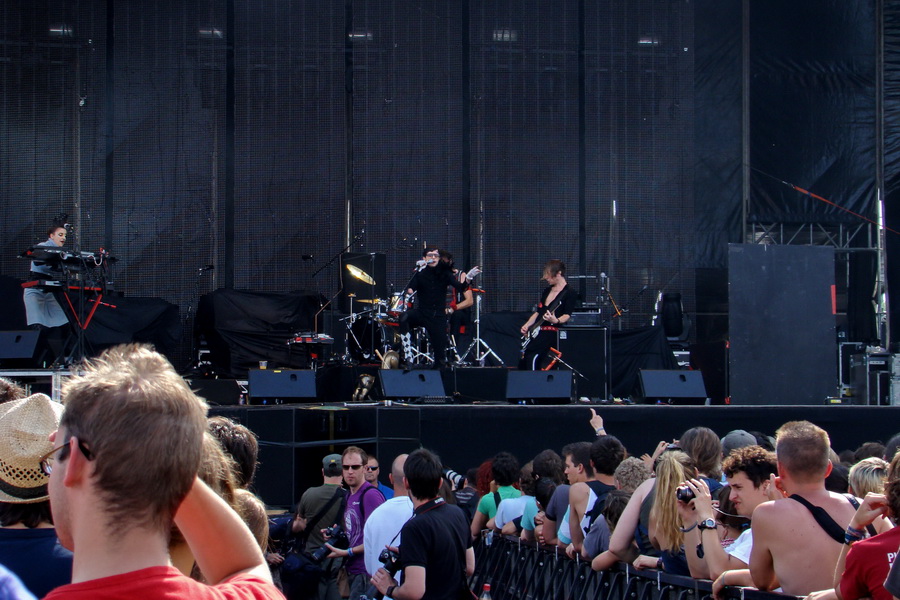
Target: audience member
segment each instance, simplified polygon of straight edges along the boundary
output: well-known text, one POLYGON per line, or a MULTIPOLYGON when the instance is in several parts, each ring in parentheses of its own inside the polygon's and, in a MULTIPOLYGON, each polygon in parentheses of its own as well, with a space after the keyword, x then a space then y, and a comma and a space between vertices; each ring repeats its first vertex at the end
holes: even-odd
MULTIPOLYGON (((322 530, 336 524, 343 524, 343 515, 347 501, 346 492, 342 486, 342 457, 338 454, 329 454, 322 459, 322 485, 307 489, 302 495, 292 522, 291 533, 298 539, 293 541, 309 554, 317 553, 326 543, 322 530)), ((337 582, 337 574, 343 560, 329 555, 320 564, 322 571, 317 587, 318 591, 316 597, 320 600, 340 600, 337 582)), ((286 596, 290 598, 297 594, 309 594, 306 590, 297 590, 295 594, 295 588, 304 588, 308 585, 306 581, 296 581, 288 574, 282 574, 282 581, 286 596)))
MULTIPOLYGON (((679 502, 679 509, 684 525, 686 554, 692 577, 716 580, 726 571, 748 568, 753 539, 752 534, 752 522, 727 549, 723 548, 714 505, 705 482, 697 479, 686 481, 685 485, 695 497, 689 502, 679 502)), ((768 494, 771 483, 770 479, 777 471, 775 455, 755 445, 734 450, 722 464, 728 484, 728 497, 737 515, 749 519, 758 505, 770 499, 768 494)))
POLYGON ((771 436, 758 431, 749 431, 750 434, 753 435, 756 440, 756 444, 763 448, 765 450, 773 452, 775 451, 775 439, 771 436))
POLYGON ((58 431, 49 438, 56 446, 45 459, 53 517, 62 545, 74 549, 73 584, 57 588, 46 597, 52 600, 71 598, 131 597, 138 598, 282 598, 273 584, 265 560, 249 529, 235 512, 197 476, 206 424, 206 407, 162 356, 147 347, 131 345, 111 349, 84 365, 84 374, 73 376, 63 390, 66 406, 58 431), (215 589, 185 577, 169 564, 168 539, 173 519, 190 546, 203 573, 215 589))
POLYGON ((872 456, 864 459, 856 463, 850 468, 848 478, 849 486, 848 491, 858 498, 864 498, 868 493, 885 494, 885 482, 889 468, 889 464, 879 457, 872 456))
POLYGON ((737 429, 731 431, 721 439, 722 453, 723 459, 728 457, 733 450, 757 444, 756 438, 748 432, 742 429, 737 429))
POLYGON ((554 451, 550 449, 546 449, 537 454, 533 461, 533 467, 532 476, 535 480, 535 503, 526 505, 521 520, 522 529, 521 536, 523 540, 540 540, 543 544, 543 535, 542 531, 544 516, 544 511, 550 499, 549 497, 538 507, 539 501, 538 487, 542 480, 546 480, 543 489, 550 489, 547 482, 552 483, 552 491, 565 480, 565 464, 562 458, 554 451), (538 535, 534 536, 537 529, 538 535))
POLYGON ((369 455, 364 475, 366 481, 379 489, 386 500, 392 498, 394 493, 392 488, 385 485, 378 479, 380 472, 379 462, 375 456, 369 455))
POLYGON ((890 463, 893 459, 896 454, 898 449, 900 449, 900 433, 897 433, 889 439, 885 446, 884 452, 882 457, 886 462, 890 463))
POLYGON ((550 501, 557 487, 557 483, 552 478, 540 478, 535 481, 534 489, 535 501, 534 513, 529 519, 528 515, 532 511, 526 507, 526 511, 523 515, 522 525, 523 525, 520 538, 525 541, 536 541, 540 544, 545 544, 543 537, 542 528, 545 508, 550 501))
POLYGON ((593 469, 590 462, 591 442, 576 442, 565 446, 562 451, 565 462, 565 468, 564 473, 568 481, 568 485, 558 487, 545 511, 542 533, 547 544, 555 544, 564 549, 572 542, 569 521, 569 494, 570 486, 580 482, 585 482, 593 478, 593 469))
POLYGON ((825 488, 827 491, 844 494, 849 488, 849 468, 838 461, 832 461, 832 470, 825 479, 825 488))
POLYGON ((383 496, 377 488, 365 480, 362 467, 368 463, 368 457, 364 450, 355 446, 349 446, 343 451, 342 458, 343 480, 350 493, 347 499, 344 515, 344 529, 349 540, 348 549, 338 549, 330 544, 325 544, 332 551, 329 557, 347 557, 344 565, 349 579, 350 598, 359 598, 362 594, 370 595, 369 577, 366 571, 364 557, 364 528, 366 521, 375 509, 385 501, 383 496))
MULTIPOLYGON (((399 546, 402 542, 400 534, 402 526, 413 516, 413 502, 409 497, 404 481, 404 473, 403 469, 408 455, 402 453, 393 461, 389 479, 393 486, 393 496, 373 511, 366 523, 364 528, 365 562, 367 573, 374 574, 383 565, 378 558, 386 548, 399 546)), ((395 577, 399 584, 399 572, 395 577)))
POLYGON ((17 575, 32 594, 41 598, 55 588, 70 583, 72 568, 72 553, 61 546, 54 529, 47 489, 48 476, 42 469, 40 461, 53 447, 48 438, 57 429, 64 407, 43 394, 36 394, 26 398, 8 401, 0 405, 0 483, 0 563, 17 575))
POLYGON ((0 404, 13 400, 17 400, 26 397, 26 390, 22 387, 13 381, 2 377, 0 377, 0 404))
POLYGON ((656 470, 656 484, 650 516, 649 536, 653 546, 660 551, 660 559, 653 564, 649 564, 645 561, 634 562, 636 568, 658 567, 660 564, 667 573, 682 575, 690 575, 684 549, 684 527, 679 516, 676 489, 681 483, 690 478, 699 479, 699 473, 688 453, 673 450, 662 455, 656 470))
POLYGON ((208 431, 221 445, 223 449, 236 464, 235 481, 237 487, 245 489, 249 488, 253 480, 258 460, 258 441, 256 435, 246 427, 226 417, 220 416, 213 416, 208 418, 208 431))
POLYGON ((601 435, 590 445, 589 461, 593 474, 588 480, 571 485, 569 492, 569 527, 571 543, 566 552, 571 556, 581 552, 584 537, 602 511, 605 504, 607 494, 616 488, 614 472, 626 455, 625 447, 615 436, 601 435))
POLYGON ((633 493, 641 484, 652 476, 652 471, 644 462, 635 457, 627 457, 616 468, 613 475, 618 489, 629 494, 633 493))
POLYGON ((526 509, 534 510, 530 507, 536 507, 534 492, 533 462, 529 461, 521 468, 519 481, 522 495, 518 497, 501 500, 494 518, 488 526, 505 535, 519 535, 522 529, 521 522, 526 509))
POLYGON ((722 486, 721 480, 722 444, 716 433, 705 427, 694 427, 684 432, 679 440, 679 444, 682 450, 690 456, 699 473, 700 478, 704 480, 713 494, 722 486))
POLYGON ((876 457, 881 458, 885 452, 885 445, 878 442, 870 441, 862 444, 855 450, 854 454, 855 462, 859 462, 870 457, 876 457))
POLYGON ((491 493, 483 495, 480 500, 470 528, 471 534, 473 539, 477 537, 495 515, 501 500, 520 496, 521 492, 513 486, 519 479, 519 465, 517 459, 511 454, 507 452, 500 452, 492 458, 491 469, 493 481, 498 488, 491 493))
POLYGON ((843 544, 843 531, 856 511, 847 498, 825 489, 825 478, 831 470, 829 436, 824 430, 806 421, 788 422, 776 432, 776 452, 779 476, 773 481, 785 498, 760 504, 753 513, 753 544, 750 561, 750 568, 753 582, 760 590, 772 590, 780 586, 785 593, 799 596, 832 587, 834 570, 843 544), (827 513, 820 524, 814 514, 815 506, 827 513))
POLYGON ((477 478, 478 468, 470 468, 466 473, 465 480, 462 486, 454 492, 456 503, 465 513, 468 521, 471 525, 480 498, 477 490, 474 485, 477 478))

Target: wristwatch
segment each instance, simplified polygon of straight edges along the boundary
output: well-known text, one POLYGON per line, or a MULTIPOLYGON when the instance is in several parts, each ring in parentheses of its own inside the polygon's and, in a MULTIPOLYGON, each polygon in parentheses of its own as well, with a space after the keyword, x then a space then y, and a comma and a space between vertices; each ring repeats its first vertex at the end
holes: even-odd
POLYGON ((716 529, 716 522, 712 517, 707 519, 703 520, 698 523, 698 529, 702 531, 706 529, 716 529))

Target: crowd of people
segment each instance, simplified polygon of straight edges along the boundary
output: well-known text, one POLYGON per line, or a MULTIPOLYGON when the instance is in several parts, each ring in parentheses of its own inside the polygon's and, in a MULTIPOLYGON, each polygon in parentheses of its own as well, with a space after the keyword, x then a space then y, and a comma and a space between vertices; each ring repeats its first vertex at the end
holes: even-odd
POLYGON ((259 445, 252 431, 226 418, 207 416, 207 408, 162 356, 144 345, 127 345, 107 350, 66 383, 61 404, 42 394, 28 395, 12 381, 0 380, 0 553, 0 599, 141 597, 338 599, 387 598, 406 600, 471 597, 467 583, 475 568, 474 546, 496 535, 514 536, 587 560, 596 571, 621 563, 709 581, 718 596, 726 586, 750 587, 818 600, 888 599, 900 595, 900 567, 893 568, 900 541, 894 521, 900 513, 900 437, 836 454, 825 431, 808 421, 787 422, 772 435, 735 429, 722 437, 704 426, 695 427, 645 453, 630 451, 605 428, 602 416, 590 408, 588 439, 541 451, 526 463, 504 450, 459 475, 424 447, 380 461, 358 445, 322 457, 321 484, 306 489, 289 515, 270 517, 263 502, 251 492, 259 445))

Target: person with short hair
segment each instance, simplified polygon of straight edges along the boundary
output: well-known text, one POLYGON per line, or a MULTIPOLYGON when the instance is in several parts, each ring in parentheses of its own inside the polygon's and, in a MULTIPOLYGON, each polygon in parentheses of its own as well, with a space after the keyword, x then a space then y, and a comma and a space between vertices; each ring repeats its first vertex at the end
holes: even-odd
POLYGON ((398 548, 400 567, 402 571, 401 584, 396 585, 392 576, 383 568, 378 569, 371 580, 380 593, 396 600, 457 600, 467 588, 467 578, 474 573, 475 558, 465 517, 461 509, 445 502, 438 496, 443 474, 440 457, 425 449, 418 449, 408 456, 404 465, 404 481, 414 504, 414 517, 407 521, 401 529, 401 542, 398 548))
POLYGON ((380 468, 378 460, 374 455, 369 455, 364 474, 365 480, 379 489, 386 500, 391 499, 395 493, 392 488, 383 484, 378 478, 380 474, 380 468))
POLYGON ((825 490, 825 479, 832 469, 830 458, 830 442, 827 432, 807 421, 795 421, 784 424, 776 433, 776 450, 778 477, 773 477, 773 484, 784 498, 762 503, 754 511, 752 520, 753 545, 750 557, 750 571, 755 587, 765 591, 772 590, 780 586, 785 593, 800 596, 832 587, 834 569, 841 552, 844 530, 856 511, 845 496, 825 490), (821 525, 812 513, 816 506, 826 514, 821 525), (831 535, 825 530, 826 526, 842 533, 831 535))
POLYGON ((197 477, 206 425, 206 407, 164 357, 145 345, 128 345, 111 348, 85 364, 83 374, 73 376, 63 390, 66 408, 58 430, 49 437, 54 447, 42 460, 49 477, 49 492, 53 517, 61 543, 74 551, 72 584, 55 589, 46 598, 52 600, 122 598, 234 598, 266 600, 284 598, 274 586, 261 550, 241 518, 219 496, 197 477), (182 575, 169 563, 168 540, 173 520, 185 537, 209 586, 182 575))
POLYGON ((566 550, 570 558, 582 551, 582 545, 586 535, 605 505, 606 497, 609 492, 616 489, 614 474, 615 470, 626 456, 625 446, 615 436, 602 435, 592 442, 589 453, 590 466, 593 473, 589 479, 573 484, 569 490, 569 535, 572 541, 566 550))
POLYGON ((519 480, 520 470, 518 462, 515 456, 508 452, 500 452, 492 458, 491 469, 494 484, 497 486, 496 491, 482 495, 470 528, 472 539, 476 538, 491 519, 495 516, 500 503, 503 499, 521 497, 521 491, 513 487, 519 480))
POLYGON ((0 463, 4 468, 0 469, 0 563, 15 573, 35 596, 42 598, 53 589, 71 582, 72 564, 72 552, 61 546, 54 528, 47 489, 48 477, 41 468, 40 459, 53 448, 48 436, 57 429, 64 407, 43 394, 36 394, 26 398, 11 401, 0 405, 0 463))
MULTIPOLYGON (((414 506, 404 482, 404 467, 408 454, 401 454, 393 461, 389 479, 393 486, 394 495, 374 510, 367 520, 364 528, 365 562, 367 572, 374 574, 383 564, 379 559, 383 551, 389 547, 396 547, 402 542, 401 533, 401 528, 413 515, 414 506)), ((399 572, 396 577, 399 584, 399 572)))
POLYGON ((883 494, 885 491, 885 482, 889 465, 886 461, 878 457, 869 457, 858 462, 851 467, 848 475, 849 489, 848 491, 857 497, 864 498, 869 493, 883 494))
POLYGON ((551 259, 544 264, 542 278, 549 285, 544 290, 534 311, 520 329, 521 336, 531 336, 524 347, 518 368, 522 370, 539 370, 548 365, 551 360, 546 354, 556 342, 558 332, 569 320, 576 304, 576 294, 568 285, 565 278, 566 266, 562 260, 551 259))
POLYGON ((343 526, 349 540, 349 547, 345 549, 337 548, 329 543, 325 544, 331 551, 328 558, 337 558, 346 557, 345 568, 349 577, 350 598, 358 598, 364 594, 369 595, 369 579, 366 569, 364 557, 365 548, 364 541, 364 527, 367 520, 378 506, 384 503, 384 497, 377 488, 365 480, 363 468, 368 463, 368 454, 362 449, 355 446, 349 446, 342 452, 341 461, 344 482, 349 492, 344 513, 343 526))

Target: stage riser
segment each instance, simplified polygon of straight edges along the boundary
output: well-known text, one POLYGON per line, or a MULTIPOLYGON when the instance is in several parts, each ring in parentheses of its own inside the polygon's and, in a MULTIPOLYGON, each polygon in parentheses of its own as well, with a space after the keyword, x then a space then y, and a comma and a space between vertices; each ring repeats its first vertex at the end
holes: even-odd
MULTIPOLYGON (((512 452, 524 463, 546 447, 558 451, 569 442, 593 439, 589 406, 529 406, 503 405, 439 406, 394 406, 311 407, 302 405, 275 407, 214 407, 211 411, 243 422, 260 437, 260 466, 254 486, 268 505, 288 507, 296 502, 307 487, 321 483, 321 457, 352 444, 377 454, 382 465, 390 462, 396 454, 425 446, 439 453, 445 465, 461 473, 504 449, 512 452)), ((651 452, 659 441, 675 439, 692 426, 708 426, 721 436, 734 429, 757 430, 772 435, 783 422, 807 419, 829 431, 835 451, 857 448, 863 441, 878 440, 884 442, 900 430, 900 407, 856 406, 663 406, 641 405, 628 406, 596 405, 608 431, 622 440, 633 456, 651 452), (847 424, 866 424, 862 428, 847 424)))

